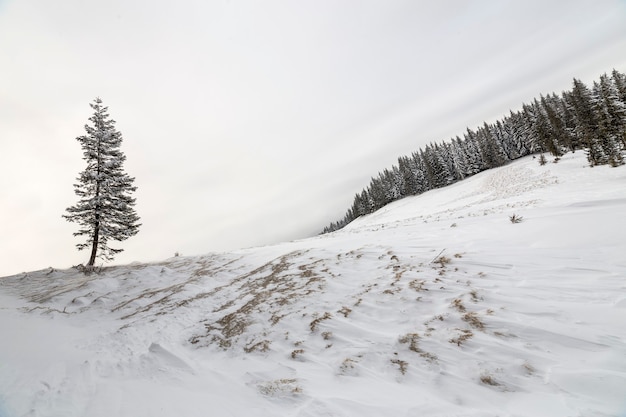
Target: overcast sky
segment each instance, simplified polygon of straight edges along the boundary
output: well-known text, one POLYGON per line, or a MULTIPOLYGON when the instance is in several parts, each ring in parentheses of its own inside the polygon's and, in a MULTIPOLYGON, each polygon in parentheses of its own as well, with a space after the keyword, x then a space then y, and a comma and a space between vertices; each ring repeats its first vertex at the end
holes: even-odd
POLYGON ((436 1, 354 0, 276 1, 134 0, 0 0, 0 276, 53 266, 60 269, 86 262, 90 253, 76 251, 75 226, 60 217, 77 200, 72 186, 84 165, 77 137, 84 134, 84 126, 93 112, 88 103, 101 96, 124 139, 127 174, 136 177, 137 211, 144 223, 138 235, 117 245, 125 250, 114 263, 163 260, 177 253, 196 255, 308 237, 344 215, 356 193, 369 184, 370 177, 431 141, 443 141, 485 122, 496 121, 539 95, 570 89, 573 76, 589 83, 614 68, 626 72, 626 2, 615 0, 436 1))

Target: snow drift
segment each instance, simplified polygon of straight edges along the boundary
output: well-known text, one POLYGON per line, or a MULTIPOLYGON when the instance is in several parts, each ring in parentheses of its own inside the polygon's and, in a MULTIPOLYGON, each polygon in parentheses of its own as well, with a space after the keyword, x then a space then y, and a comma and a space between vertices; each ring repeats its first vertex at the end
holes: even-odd
POLYGON ((0 322, 3 338, 0 348, 0 416, 327 416, 626 416, 626 220, 626 168, 587 167, 583 153, 575 153, 542 167, 531 157, 480 174, 446 188, 397 201, 335 233, 282 244, 197 257, 176 257, 157 264, 137 264, 104 268, 101 273, 85 276, 77 271, 48 269, 0 279, 0 322), (523 219, 519 224, 509 221, 513 214, 523 219))

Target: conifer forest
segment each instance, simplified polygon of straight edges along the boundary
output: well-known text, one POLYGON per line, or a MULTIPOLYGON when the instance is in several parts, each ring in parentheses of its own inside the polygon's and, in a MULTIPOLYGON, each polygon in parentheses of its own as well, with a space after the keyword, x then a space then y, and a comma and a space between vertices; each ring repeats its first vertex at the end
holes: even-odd
POLYGON ((604 74, 589 87, 575 77, 571 90, 562 92, 560 96, 555 94, 543 95, 492 124, 485 123, 473 130, 468 128, 463 134, 449 140, 430 144, 406 156, 399 157, 397 164, 373 177, 368 186, 354 196, 354 201, 343 218, 325 227, 322 233, 328 233, 342 228, 358 217, 371 213, 394 201, 448 185, 488 169, 499 167, 510 161, 532 154, 540 154, 539 163, 546 163, 545 154, 552 154, 554 163, 566 152, 585 151, 590 166, 604 165, 617 166, 624 164, 624 156, 626 152, 626 75, 614 69, 610 75, 604 74))

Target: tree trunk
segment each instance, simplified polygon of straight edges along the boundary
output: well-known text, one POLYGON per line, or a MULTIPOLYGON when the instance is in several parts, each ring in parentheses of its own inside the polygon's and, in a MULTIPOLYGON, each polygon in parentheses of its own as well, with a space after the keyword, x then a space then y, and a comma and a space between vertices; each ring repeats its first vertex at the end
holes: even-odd
MULTIPOLYGON (((87 265, 88 268, 93 267, 97 253, 97 251, 99 240, 100 213, 100 208, 98 203, 95 208, 95 220, 94 231, 92 241, 92 249, 91 253, 90 258, 87 265)), ((97 199, 99 198, 100 190, 100 181, 99 177, 100 171, 100 163, 98 157, 98 180, 97 178, 95 197, 97 199)))
POLYGON ((87 267, 91 267, 94 265, 97 252, 97 249, 99 241, 99 214, 96 214, 96 222, 94 230, 93 240, 92 245, 92 249, 89 261, 88 262, 87 267))

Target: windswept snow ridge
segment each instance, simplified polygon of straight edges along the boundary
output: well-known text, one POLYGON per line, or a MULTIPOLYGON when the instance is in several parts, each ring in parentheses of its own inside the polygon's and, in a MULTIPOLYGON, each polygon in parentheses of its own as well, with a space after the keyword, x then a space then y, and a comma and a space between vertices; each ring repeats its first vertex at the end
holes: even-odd
POLYGON ((344 416, 626 416, 626 220, 626 168, 586 167, 585 156, 579 153, 564 156, 559 163, 541 166, 531 157, 480 174, 446 188, 395 202, 335 233, 277 245, 196 257, 176 257, 161 263, 104 268, 100 274, 85 276, 75 270, 43 270, 0 279, 0 322, 5 336, 0 346, 0 417, 27 416, 344 416), (519 224, 509 221, 512 214, 523 218, 519 224))

